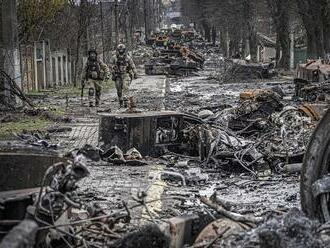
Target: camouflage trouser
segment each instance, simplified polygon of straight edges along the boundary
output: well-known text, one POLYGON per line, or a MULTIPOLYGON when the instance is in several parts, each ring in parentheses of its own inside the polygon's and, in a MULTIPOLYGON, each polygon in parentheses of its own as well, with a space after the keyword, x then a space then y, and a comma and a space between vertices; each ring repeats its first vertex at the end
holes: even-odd
POLYGON ((100 102, 102 87, 102 81, 90 80, 87 83, 86 87, 88 90, 88 97, 89 105, 92 106, 93 106, 94 100, 95 97, 95 106, 99 106, 100 102))
POLYGON ((122 102, 127 100, 128 98, 129 92, 129 88, 131 81, 131 79, 128 73, 120 76, 116 77, 116 81, 115 82, 117 93, 118 99, 120 103, 121 105, 122 103, 122 102))

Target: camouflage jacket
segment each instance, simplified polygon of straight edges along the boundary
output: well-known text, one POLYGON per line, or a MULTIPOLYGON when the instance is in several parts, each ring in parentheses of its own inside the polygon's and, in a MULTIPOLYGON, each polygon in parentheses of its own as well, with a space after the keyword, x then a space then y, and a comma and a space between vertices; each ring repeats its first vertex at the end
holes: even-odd
POLYGON ((110 71, 108 66, 100 60, 94 61, 96 62, 87 60, 83 68, 82 75, 82 80, 85 81, 92 80, 99 81, 103 81, 110 76, 110 71))
POLYGON ((114 55, 111 59, 110 64, 111 72, 113 75, 124 74, 129 73, 127 74, 133 75, 137 73, 136 71, 136 67, 134 63, 132 58, 128 55, 127 55, 120 57, 118 55, 114 55))

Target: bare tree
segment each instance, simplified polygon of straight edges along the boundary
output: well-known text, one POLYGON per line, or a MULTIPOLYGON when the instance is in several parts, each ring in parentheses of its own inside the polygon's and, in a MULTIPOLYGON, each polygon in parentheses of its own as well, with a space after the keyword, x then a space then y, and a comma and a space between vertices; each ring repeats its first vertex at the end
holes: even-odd
POLYGON ((82 66, 82 62, 81 57, 82 53, 86 55, 87 53, 88 48, 88 44, 87 29, 90 23, 90 20, 93 15, 93 3, 91 3, 86 0, 81 0, 81 2, 78 8, 78 30, 76 38, 76 51, 75 68, 76 68, 74 76, 74 85, 76 86, 78 80, 80 69, 82 66))
MULTIPOLYGON (((289 15, 289 8, 290 2, 287 0, 267 0, 271 15, 276 28, 277 38, 277 42, 282 52, 282 55, 279 61, 277 61, 277 66, 284 69, 288 70, 290 66, 290 39, 289 32, 290 34, 289 25, 290 18, 289 15)), ((277 59, 279 56, 277 53, 277 59)))
POLYGON ((298 11, 300 15, 306 31, 307 39, 307 53, 309 58, 315 58, 324 57, 325 53, 329 51, 330 47, 329 42, 330 42, 329 27, 329 13, 330 9, 328 0, 317 0, 319 1, 311 0, 296 0, 298 11))

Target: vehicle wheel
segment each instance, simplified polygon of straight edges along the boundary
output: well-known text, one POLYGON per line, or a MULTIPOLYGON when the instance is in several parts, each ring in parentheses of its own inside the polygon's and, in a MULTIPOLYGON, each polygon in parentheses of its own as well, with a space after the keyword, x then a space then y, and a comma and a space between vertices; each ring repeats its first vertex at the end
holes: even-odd
POLYGON ((310 139, 309 144, 307 150, 305 154, 301 175, 300 189, 302 210, 306 213, 308 217, 313 218, 318 218, 321 222, 330 221, 330 194, 323 194, 316 198, 313 196, 312 189, 313 184, 319 179, 326 175, 330 173, 330 111, 329 109, 318 125, 310 139))
POLYGON ((145 74, 147 75, 151 75, 152 73, 152 69, 150 68, 145 68, 145 74))

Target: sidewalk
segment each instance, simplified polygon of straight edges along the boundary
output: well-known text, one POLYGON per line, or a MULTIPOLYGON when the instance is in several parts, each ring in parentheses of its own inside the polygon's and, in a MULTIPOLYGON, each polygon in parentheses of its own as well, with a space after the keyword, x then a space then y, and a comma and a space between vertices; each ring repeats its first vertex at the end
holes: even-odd
MULTIPOLYGON (((74 110, 72 114, 79 113, 79 115, 76 119, 76 123, 65 125, 72 128, 72 132, 62 133, 57 136, 66 150, 70 150, 74 148, 80 148, 87 144, 98 146, 98 128, 99 122, 97 113, 97 109, 93 108, 83 107, 80 104, 76 104, 77 111, 74 110)), ((141 76, 141 77, 133 81, 130 87, 130 94, 133 96, 138 108, 142 110, 164 110, 164 102, 166 87, 166 76, 141 76)), ((125 109, 118 109, 118 103, 116 97, 116 91, 115 88, 108 92, 105 92, 102 96, 102 105, 100 109, 103 111, 109 109, 113 112, 119 112, 125 109)), ((76 98, 71 100, 76 103, 77 103, 76 98)))
MULTIPOLYGON (((156 165, 138 166, 137 167, 119 166, 103 167, 95 166, 89 167, 91 175, 83 180, 80 184, 81 188, 81 192, 85 197, 90 198, 102 205, 105 209, 110 210, 118 207, 123 200, 129 204, 133 204, 132 195, 136 196, 138 192, 146 191, 150 197, 157 199, 161 197, 163 190, 163 184, 157 185, 158 181, 153 180, 154 176, 159 172, 160 168, 156 165)), ((79 117, 75 119, 77 122, 67 126, 72 127, 72 132, 62 133, 57 136, 64 146, 66 151, 76 148, 81 148, 86 144, 90 144, 94 146, 98 146, 98 116, 95 108, 84 110, 80 105, 77 105, 77 114, 79 111, 79 117)), ((143 76, 133 81, 130 88, 130 92, 136 102, 138 109, 145 110, 163 110, 164 106, 166 87, 166 76, 143 76)), ((102 100, 103 104, 102 109, 111 109, 111 112, 120 112, 116 98, 116 89, 103 93, 102 100)), ((145 214, 141 208, 134 211, 134 216, 138 217, 145 214)), ((161 202, 156 203, 150 210, 157 209, 161 209, 161 202)))

